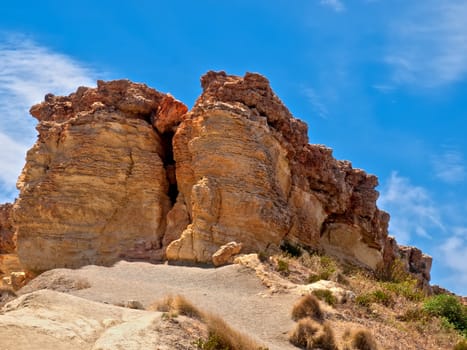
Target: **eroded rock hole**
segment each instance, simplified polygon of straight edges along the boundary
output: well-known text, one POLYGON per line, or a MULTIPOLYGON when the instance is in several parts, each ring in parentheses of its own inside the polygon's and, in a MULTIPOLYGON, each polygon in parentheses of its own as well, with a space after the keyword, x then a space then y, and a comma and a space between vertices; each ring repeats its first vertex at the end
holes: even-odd
POLYGON ((164 165, 166 172, 167 179, 169 183, 168 195, 170 199, 172 205, 174 205, 176 201, 178 194, 178 188, 177 184, 175 166, 175 162, 173 152, 173 147, 172 143, 174 134, 173 132, 167 132, 161 135, 161 140, 164 151, 164 155, 163 159, 164 165))

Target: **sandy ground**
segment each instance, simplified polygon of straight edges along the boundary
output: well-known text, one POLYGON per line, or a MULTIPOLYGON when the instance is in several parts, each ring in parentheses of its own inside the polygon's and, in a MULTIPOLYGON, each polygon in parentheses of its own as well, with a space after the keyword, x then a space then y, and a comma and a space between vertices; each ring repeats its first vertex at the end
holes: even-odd
POLYGON ((296 294, 282 293, 271 293, 259 280, 251 269, 236 264, 218 268, 210 268, 148 264, 141 262, 129 262, 121 261, 111 267, 87 266, 76 270, 60 269, 49 271, 38 277, 20 292, 24 293, 41 288, 50 288, 62 291, 91 300, 111 304, 124 304, 131 300, 136 300, 146 307, 170 294, 181 294, 191 301, 202 310, 209 311, 220 316, 232 326, 258 340, 268 346, 270 350, 295 349, 288 341, 287 333, 293 328, 294 324, 290 317, 290 312, 293 304, 298 298, 296 294))

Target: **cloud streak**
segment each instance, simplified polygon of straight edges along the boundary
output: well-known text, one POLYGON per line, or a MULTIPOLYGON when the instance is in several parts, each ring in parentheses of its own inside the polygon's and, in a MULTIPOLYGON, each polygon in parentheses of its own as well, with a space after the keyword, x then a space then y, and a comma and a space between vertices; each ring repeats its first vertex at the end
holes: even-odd
POLYGON ((332 9, 337 12, 341 12, 345 11, 345 6, 343 2, 339 0, 321 0, 320 3, 321 5, 329 7, 332 9))
POLYGON ((430 0, 422 2, 417 2, 410 12, 396 20, 389 30, 392 43, 384 60, 392 68, 394 81, 398 83, 427 88, 432 88, 456 82, 464 79, 467 75, 467 20, 467 2, 458 0, 450 1, 441 1, 430 0))
POLYGON ((449 184, 454 184, 462 182, 465 180, 467 171, 466 169, 465 162, 462 155, 459 151, 455 150, 447 150, 442 154, 433 158, 432 161, 436 177, 442 181, 449 184))
POLYGON ((417 236, 430 239, 432 236, 431 232, 435 230, 444 232, 445 228, 441 220, 441 215, 438 209, 434 206, 433 201, 427 190, 422 187, 411 184, 409 179, 399 176, 397 172, 393 172, 385 186, 382 189, 378 204, 381 208, 387 211, 391 214, 390 227, 390 233, 396 237, 399 243, 408 244, 411 240, 413 233, 417 236))
POLYGON ((65 55, 54 52, 47 48, 39 45, 22 35, 8 35, 0 38, 0 157, 0 179, 1 201, 12 200, 16 194, 15 186, 16 180, 24 163, 25 152, 32 144, 35 138, 34 121, 27 113, 32 104, 40 102, 45 94, 51 92, 55 94, 67 94, 74 90, 81 85, 94 85, 93 72, 78 62, 65 55))

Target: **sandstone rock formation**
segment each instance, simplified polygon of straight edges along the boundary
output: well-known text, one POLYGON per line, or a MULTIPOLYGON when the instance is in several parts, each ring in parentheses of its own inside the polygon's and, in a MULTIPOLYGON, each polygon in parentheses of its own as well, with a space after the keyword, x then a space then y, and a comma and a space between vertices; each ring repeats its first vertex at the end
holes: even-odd
POLYGON ((7 204, 0 205, 0 254, 14 253, 16 249, 16 239, 14 235, 14 230, 11 218, 12 204, 7 204))
POLYGON ((18 254, 23 264, 30 270, 45 270, 56 267, 75 267, 87 264, 110 264, 121 258, 154 258, 162 247, 162 240, 165 230, 167 213, 170 208, 169 183, 166 168, 171 162, 171 154, 165 151, 165 145, 170 137, 171 131, 186 111, 186 107, 168 95, 159 93, 142 84, 136 84, 121 80, 106 83, 99 81, 96 89, 82 87, 68 97, 46 96, 45 102, 31 108, 31 114, 39 120, 37 128, 39 135, 37 142, 27 155, 26 165, 18 181, 20 196, 15 204, 14 219, 17 228, 18 254))
POLYGON ((353 168, 349 162, 337 161, 332 156, 332 151, 324 146, 308 144, 307 127, 303 122, 294 118, 271 89, 268 80, 257 74, 246 74, 244 78, 229 76, 224 73, 209 72, 202 79, 203 93, 176 131, 173 142, 178 188, 191 222, 178 239, 169 245, 166 252, 169 259, 209 261, 212 254, 222 245, 232 240, 242 243, 245 253, 278 247, 284 239, 315 249, 323 248, 330 253, 375 269, 382 264, 387 237, 388 215, 376 208, 377 192, 375 188, 378 183, 376 177, 353 168))
MULTIPOLYGON (((47 95, 44 102, 31 108, 31 112, 39 121, 37 142, 28 153, 26 165, 18 182, 20 194, 13 211, 20 259, 30 270, 44 270, 61 266, 75 267, 87 264, 110 264, 122 258, 151 260, 162 259, 210 262, 221 246, 233 241, 241 244, 243 253, 277 250, 284 241, 313 250, 323 250, 342 259, 374 270, 390 266, 399 253, 397 244, 387 233, 389 215, 376 207, 378 178, 353 167, 350 162, 333 159, 331 148, 309 143, 306 125, 292 115, 271 89, 268 80, 260 75, 248 73, 243 77, 230 76, 222 72, 208 72, 202 79, 203 92, 191 111, 171 96, 128 81, 98 82, 97 88, 80 88, 68 97, 47 95)), ((407 268, 422 267, 410 257, 407 268)), ((429 278, 429 264, 425 263, 422 278, 429 278)))

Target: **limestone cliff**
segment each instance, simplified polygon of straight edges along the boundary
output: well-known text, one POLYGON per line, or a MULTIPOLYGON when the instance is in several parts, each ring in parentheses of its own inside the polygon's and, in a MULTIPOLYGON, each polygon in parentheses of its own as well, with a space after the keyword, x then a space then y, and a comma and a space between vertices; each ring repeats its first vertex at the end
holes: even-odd
POLYGON ((43 270, 63 266, 75 267, 87 264, 110 264, 121 258, 153 260, 162 259, 210 262, 219 248, 235 241, 243 252, 275 251, 284 241, 310 249, 323 250, 342 259, 374 270, 389 266, 398 255, 404 256, 408 269, 419 270, 424 279, 429 279, 430 258, 423 256, 414 263, 416 254, 402 251, 387 233, 389 215, 376 207, 378 178, 353 167, 350 162, 334 160, 331 150, 325 146, 309 144, 306 124, 293 117, 271 88, 267 79, 257 74, 248 73, 243 77, 230 76, 222 72, 210 72, 201 78, 203 91, 191 111, 170 96, 128 81, 98 82, 97 88, 80 88, 68 97, 46 96, 45 101, 30 110, 38 120, 38 141, 28 153, 25 168, 17 183, 21 193, 13 209, 20 260, 31 270, 43 270))

